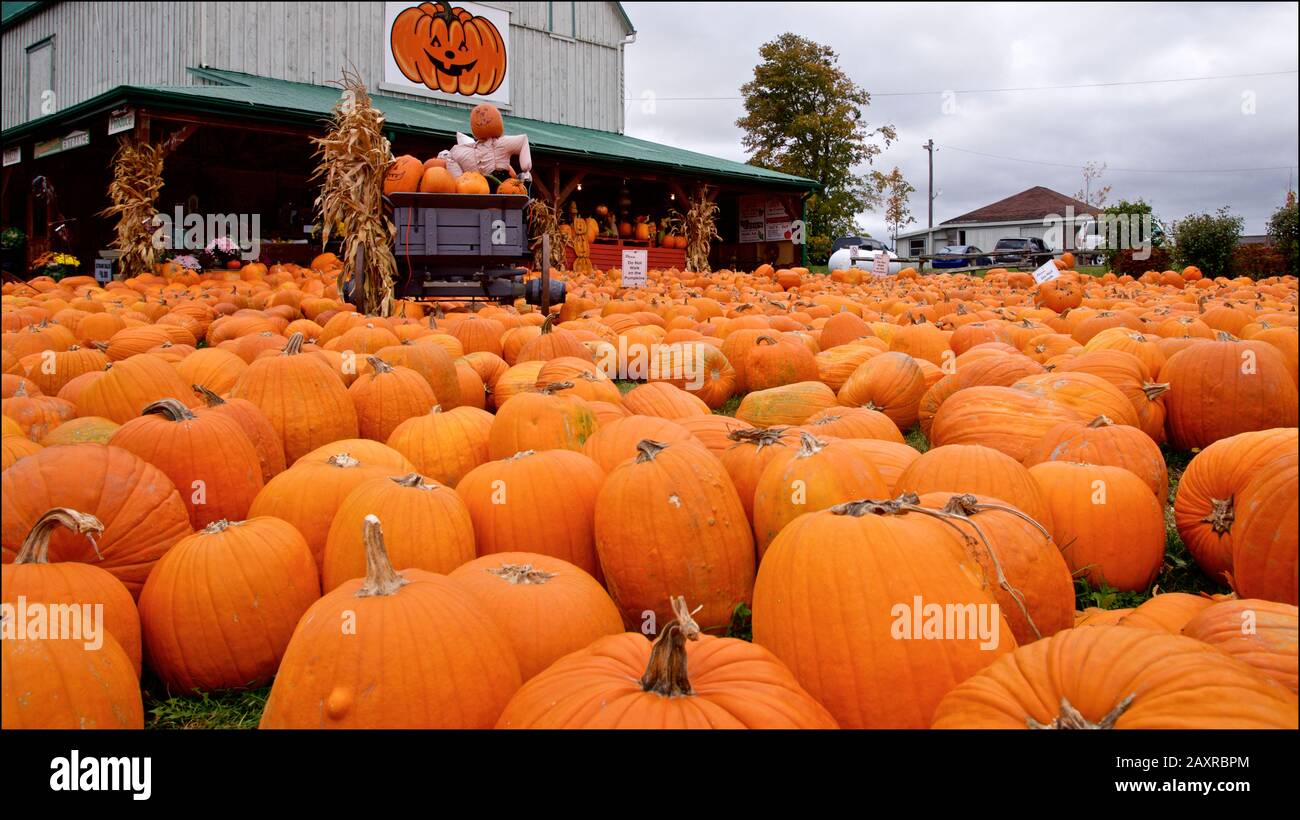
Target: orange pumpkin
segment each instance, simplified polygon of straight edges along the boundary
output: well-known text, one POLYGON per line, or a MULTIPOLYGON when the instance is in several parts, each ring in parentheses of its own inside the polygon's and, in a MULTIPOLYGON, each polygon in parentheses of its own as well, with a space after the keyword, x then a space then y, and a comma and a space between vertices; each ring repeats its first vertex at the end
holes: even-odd
POLYGON ((384 183, 384 193, 389 194, 403 192, 414 192, 419 189, 424 171, 422 162, 415 157, 408 154, 395 158, 387 173, 384 183))
POLYGON ((490 188, 486 179, 482 174, 475 172, 466 172, 456 179, 456 193, 465 194, 486 194, 490 193, 490 188))
POLYGON ((506 78, 507 54, 503 37, 492 22, 448 2, 422 3, 400 13, 394 21, 390 34, 391 51, 398 68, 406 78, 447 94, 480 95, 495 92, 506 78))
POLYGON ((444 167, 433 166, 426 169, 421 177, 419 185, 419 191, 429 193, 455 193, 457 189, 457 179, 444 167))

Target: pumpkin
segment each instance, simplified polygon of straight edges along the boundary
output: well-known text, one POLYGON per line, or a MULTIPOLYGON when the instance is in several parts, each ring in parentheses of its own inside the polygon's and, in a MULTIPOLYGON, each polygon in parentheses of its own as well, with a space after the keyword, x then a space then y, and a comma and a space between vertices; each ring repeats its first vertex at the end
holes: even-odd
POLYGON ((914 359, 905 353, 891 352, 870 358, 861 364, 846 381, 837 396, 839 404, 852 407, 865 407, 882 412, 902 430, 910 430, 917 423, 920 402, 927 389, 924 374, 914 359))
POLYGON ((378 515, 388 522, 389 557, 394 566, 446 573, 475 557, 475 536, 471 517, 463 501, 451 488, 429 482, 414 472, 406 476, 371 479, 355 487, 337 508, 327 537, 322 566, 322 587, 327 591, 334 590, 350 579, 361 577, 366 560, 362 521, 370 514, 378 515))
POLYGON ((1256 476, 1274 472, 1273 465, 1298 448, 1296 428, 1278 428, 1238 434, 1215 442, 1194 456, 1181 476, 1174 501, 1174 522, 1184 545, 1205 574, 1217 582, 1222 582, 1231 568, 1240 494, 1256 476))
POLYGON ((1085 572, 1089 583, 1097 587, 1104 583, 1120 591, 1146 590, 1151 584, 1162 563, 1165 549, 1165 531, 1163 506, 1136 474, 1119 467, 1048 460, 1028 469, 1050 511, 1050 529, 1072 572, 1085 572))
POLYGON ((992 589, 979 566, 965 554, 961 530, 901 499, 887 502, 859 501, 802 516, 781 530, 760 563, 752 604, 754 641, 784 661, 801 685, 835 717, 842 728, 927 727, 941 698, 964 679, 1015 648, 1015 640, 992 595, 992 589), (970 614, 958 637, 932 639, 923 622, 924 607, 954 607, 970 614))
POLYGON ((528 190, 524 182, 518 179, 507 179, 500 184, 497 189, 497 194, 508 195, 528 195, 528 190))
POLYGON ((423 193, 456 193, 457 189, 456 179, 446 167, 426 167, 419 182, 418 190, 423 193))
POLYGON ((299 466, 306 463, 326 463, 342 453, 363 461, 372 466, 381 465, 396 473, 403 474, 416 471, 416 467, 401 453, 385 444, 367 439, 345 439, 332 442, 315 449, 299 458, 292 466, 299 466))
POLYGON ((1264 343, 1224 339, 1200 344, 1173 354, 1161 369, 1160 378, 1170 385, 1167 401, 1167 425, 1171 444, 1180 449, 1205 448, 1216 441, 1244 432, 1297 425, 1297 391, 1281 355, 1275 348, 1264 343))
POLYGON ((1026 468, 1002 452, 978 445, 946 445, 933 448, 921 455, 900 475, 894 486, 894 493, 911 492, 921 495, 933 492, 971 493, 1000 499, 1024 513, 1050 531, 1052 523, 1051 513, 1040 489, 1026 468))
POLYGON ((42 351, 23 358, 25 376, 33 382, 43 394, 53 396, 70 380, 84 373, 103 370, 108 363, 108 358, 104 353, 94 348, 84 348, 73 345, 64 351, 42 351))
POLYGON ((416 192, 419 188, 424 174, 423 165, 416 157, 409 155, 402 155, 394 159, 387 172, 384 181, 383 190, 386 195, 395 193, 416 192))
POLYGON ((818 436, 827 436, 850 439, 871 439, 887 441, 903 444, 904 439, 897 426, 881 412, 864 407, 852 408, 837 405, 814 414, 805 421, 801 428, 818 436))
POLYGON ((332 369, 320 357, 301 355, 302 335, 295 332, 281 353, 255 360, 240 377, 228 394, 233 398, 247 399, 264 413, 283 441, 286 461, 292 463, 311 450, 338 440, 358 437, 357 413, 346 387, 336 378, 332 369))
POLYGON ((573 564, 547 554, 507 551, 481 557, 458 567, 448 577, 469 592, 500 627, 512 645, 523 681, 527 681, 562 657, 582 649, 603 636, 619 634, 624 630, 619 611, 601 585, 589 574, 573 564))
POLYGON ((1214 602, 1202 609, 1183 625, 1181 634, 1207 644, 1276 680, 1293 692, 1297 692, 1297 606, 1258 599, 1234 599, 1214 602))
POLYGON ((781 425, 801 425, 816 415, 837 406, 835 394, 825 385, 816 381, 807 381, 751 392, 744 396, 736 410, 736 417, 756 427, 769 427, 781 425))
POLYGON ((727 435, 733 444, 722 453, 720 459, 738 493, 745 511, 746 520, 752 521, 755 496, 758 483, 767 465, 787 448, 797 448, 801 442, 797 432, 787 427, 771 427, 736 430, 727 435))
POLYGON ((93 443, 106 444, 120 425, 106 418, 91 416, 84 416, 71 419, 57 426, 43 437, 40 442, 42 446, 48 447, 60 444, 93 443))
POLYGON ((555 395, 554 391, 562 386, 572 386, 571 382, 561 382, 543 388, 540 392, 520 393, 501 407, 496 414, 489 432, 489 457, 495 461, 525 450, 539 450, 558 449, 581 450, 585 442, 597 429, 594 415, 584 401, 574 396, 555 395))
POLYGON ((290 523, 272 517, 256 517, 241 521, 218 520, 180 541, 157 562, 140 595, 140 616, 149 666, 171 690, 186 692, 265 685, 274 675, 299 619, 320 596, 319 580, 311 551, 302 536, 290 523))
POLYGON ((1211 598, 1193 594, 1174 592, 1167 592, 1154 595, 1117 621, 1118 625, 1133 628, 1141 628, 1167 632, 1171 634, 1180 634, 1186 623, 1197 614, 1214 603, 1211 598))
POLYGON ((653 611, 657 623, 672 620, 666 603, 673 591, 687 591, 703 608, 699 619, 710 627, 729 625, 736 604, 750 600, 755 568, 754 541, 739 496, 721 464, 700 445, 668 444, 646 440, 637 444, 638 455, 609 471, 597 497, 595 517, 596 548, 610 594, 622 612, 625 625, 636 632, 642 628, 646 612, 653 611))
POLYGON ((517 551, 519 545, 529 544, 530 551, 563 559, 600 579, 602 575, 595 548, 593 526, 596 499, 606 473, 597 463, 583 454, 566 450, 549 450, 541 452, 523 451, 505 459, 487 462, 469 471, 455 488, 464 502, 473 523, 477 552, 481 555, 517 551))
MULTIPOLYGON (((503 38, 491 21, 448 2, 424 3, 401 12, 394 21, 390 34, 391 51, 398 68, 409 81, 422 83, 433 90, 449 94, 486 95, 496 91, 505 79, 507 66, 507 52, 503 38)), ((503 131, 499 111, 485 104, 472 109, 470 120, 476 140, 500 137, 503 131)))
POLYGON ((694 415, 709 415, 711 411, 706 403, 696 396, 667 382, 650 382, 636 387, 622 397, 623 406, 632 414, 673 419, 694 415))
POLYGON ((7 469, 22 458, 32 455, 42 450, 44 446, 22 435, 4 435, 0 440, 0 449, 3 459, 0 469, 7 469))
POLYGON ((426 414, 437 402, 437 398, 425 378, 412 369, 401 366, 394 367, 377 356, 367 357, 371 370, 359 376, 347 390, 355 406, 360 437, 386 442, 399 424, 408 419, 426 414))
POLYGON ((588 361, 593 361, 592 354, 578 339, 573 333, 563 328, 553 327, 554 315, 548 315, 541 326, 539 334, 525 342, 516 357, 516 362, 547 361, 562 357, 574 357, 588 361))
POLYGON ((455 487, 469 471, 489 460, 488 443, 493 416, 484 410, 464 405, 444 413, 440 405, 436 405, 426 414, 409 418, 395 427, 388 439, 388 446, 399 452, 411 461, 416 471, 440 483, 455 487))
POLYGON ((782 663, 761 646, 731 638, 719 638, 703 635, 681 598, 673 600, 674 619, 662 628, 652 644, 636 632, 606 636, 562 659, 524 684, 508 703, 497 724, 499 728, 619 728, 624 729, 683 728, 837 728, 834 718, 799 685, 782 663))
POLYGON ((1043 373, 1042 366, 1025 356, 1000 356, 990 356, 958 365, 955 372, 946 375, 926 390, 918 407, 918 421, 923 433, 929 436, 934 418, 945 401, 960 390, 976 386, 997 386, 1008 387, 1024 378, 1043 373))
POLYGON ((25 437, 37 442, 55 428, 77 414, 77 408, 72 402, 52 396, 42 395, 38 392, 29 395, 25 384, 20 384, 13 395, 0 401, 3 414, 17 423, 25 437))
POLYGON ((799 382, 816 381, 819 376, 817 363, 812 352, 802 344, 786 336, 761 335, 757 339, 754 346, 747 351, 745 366, 747 386, 750 391, 759 391, 799 382))
POLYGON ((1116 423, 1137 427, 1141 424, 1134 406, 1120 390, 1102 378, 1085 372, 1064 371, 1032 376, 1014 383, 1011 387, 1050 400, 1056 404, 1073 409, 1082 418, 1090 420, 1104 414, 1116 423))
POLYGON ((1065 422, 1050 429, 1024 460, 1026 466, 1058 460, 1115 466, 1127 469, 1140 477, 1163 504, 1168 495, 1168 474, 1164 457, 1156 443, 1139 428, 1116 424, 1102 414, 1087 424, 1079 422, 1065 422))
POLYGON ((141 416, 120 426, 108 443, 129 451, 159 468, 183 494, 193 528, 200 529, 220 519, 242 519, 263 483, 257 451, 238 423, 229 417, 207 413, 196 415, 176 399, 162 399, 145 407, 141 416))
POLYGON ((1300 511, 1300 457, 1294 449, 1245 486, 1237 500, 1236 521, 1233 530, 1233 587, 1242 597, 1257 598, 1292 604, 1298 604, 1300 577, 1298 570, 1300 511))
POLYGON ((509 640, 470 592, 444 576, 417 569, 395 571, 387 556, 380 518, 369 514, 364 518, 365 577, 349 580, 314 603, 300 620, 286 649, 260 721, 259 728, 491 728, 522 681, 509 640))
POLYGON ((461 174, 456 181, 456 193, 461 194, 486 194, 490 193, 490 187, 486 178, 479 172, 468 171, 461 174))
POLYGON ((191 385, 196 394, 206 403, 206 407, 199 410, 199 414, 209 413, 224 416, 236 422, 253 445, 257 455, 264 483, 286 468, 282 444, 276 431, 258 407, 243 399, 225 399, 201 385, 191 385))
POLYGON ((370 479, 379 479, 406 474, 405 468, 361 460, 342 450, 322 460, 306 459, 274 477, 258 492, 248 511, 248 517, 272 517, 286 521, 294 526, 303 537, 312 554, 318 570, 322 568, 325 548, 331 524, 340 505, 353 489, 370 479))
POLYGON ((1045 433, 1059 423, 1080 420, 1079 414, 1071 408, 1047 398, 1007 387, 989 387, 977 386, 963 389, 944 402, 934 417, 929 438, 932 444, 939 446, 950 444, 979 444, 999 450, 1017 461, 1023 462, 1045 433))
POLYGON ((50 509, 58 507, 78 510, 101 521, 105 531, 92 543, 71 533, 57 532, 51 534, 49 552, 52 561, 90 562, 114 575, 136 597, 156 560, 174 544, 192 531, 187 507, 172 481, 159 469, 123 448, 88 443, 49 447, 16 463, 0 476, 0 508, 2 512, 4 561, 11 561, 38 520, 50 509))
POLYGON ((801 432, 800 447, 777 453, 764 469, 755 488, 753 515, 754 530, 760 561, 771 542, 782 529, 799 516, 855 499, 889 497, 890 488, 876 470, 863 458, 858 450, 846 442, 819 440, 810 433, 801 432))
POLYGON ((862 454, 877 471, 890 489, 890 495, 896 494, 893 490, 902 474, 922 453, 908 445, 887 440, 850 438, 844 440, 862 454))
MULTIPOLYGON (((143 729, 143 705, 139 683, 130 659, 111 633, 105 633, 100 647, 89 649, 84 641, 6 638, 0 642, 0 729, 143 729)), ((8 632, 13 614, 5 611, 0 617, 4 631, 8 632)))
POLYGON ((141 631, 139 614, 131 594, 119 580, 103 569, 92 564, 71 561, 49 562, 49 541, 55 526, 62 526, 72 534, 92 539, 103 533, 104 525, 97 518, 66 508, 53 508, 36 520, 13 561, 0 566, 0 600, 16 609, 20 604, 67 605, 84 608, 102 606, 102 622, 96 625, 115 638, 129 659, 138 677, 141 671, 141 631))
POLYGON ((233 386, 240 376, 249 366, 245 361, 230 351, 209 347, 197 350, 174 365, 177 372, 186 383, 200 385, 219 395, 227 393, 233 386))
POLYGON ((602 425, 583 445, 582 452, 597 463, 607 473, 625 461, 638 456, 637 444, 646 439, 672 444, 698 445, 699 441, 684 427, 676 421, 653 416, 629 415, 602 425))
POLYGON ((1245 665, 1191 638, 1147 630, 1108 626, 1066 630, 1016 650, 956 687, 940 704, 933 719, 933 728, 1027 729, 1116 728, 1123 729, 1296 728, 1296 695, 1245 665))

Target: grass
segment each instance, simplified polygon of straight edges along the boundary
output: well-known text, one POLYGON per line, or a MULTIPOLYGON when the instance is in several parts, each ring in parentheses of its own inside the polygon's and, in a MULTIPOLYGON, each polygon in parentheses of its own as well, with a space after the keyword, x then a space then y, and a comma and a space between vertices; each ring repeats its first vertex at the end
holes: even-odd
POLYGON ((156 696, 153 691, 145 690, 146 729, 254 729, 258 726, 269 692, 269 687, 252 690, 231 690, 187 696, 156 696))

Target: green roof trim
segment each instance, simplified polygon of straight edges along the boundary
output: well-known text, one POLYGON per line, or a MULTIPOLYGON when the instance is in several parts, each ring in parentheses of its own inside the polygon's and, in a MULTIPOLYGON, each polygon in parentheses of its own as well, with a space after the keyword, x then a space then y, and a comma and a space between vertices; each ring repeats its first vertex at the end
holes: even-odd
MULTIPOLYGON (((335 87, 285 81, 211 68, 190 68, 191 74, 219 85, 163 86, 122 86, 53 115, 24 123, 0 134, 7 144, 54 123, 62 123, 125 103, 241 117, 266 122, 316 123, 328 117, 340 94, 335 87)), ((614 133, 504 115, 507 132, 527 133, 532 149, 543 154, 721 177, 753 184, 809 191, 819 186, 813 180, 614 133)), ((386 128, 396 134, 437 135, 452 139, 457 131, 469 133, 468 108, 375 94, 371 98, 384 115, 386 128)))
POLYGON ((0 25, 6 28, 23 20, 39 11, 43 7, 52 4, 46 0, 29 0, 18 2, 5 0, 5 2, 0 2, 0 25))
POLYGON ((621 2, 613 2, 612 4, 615 8, 629 32, 631 34, 635 34, 636 30, 629 17, 626 10, 621 2))

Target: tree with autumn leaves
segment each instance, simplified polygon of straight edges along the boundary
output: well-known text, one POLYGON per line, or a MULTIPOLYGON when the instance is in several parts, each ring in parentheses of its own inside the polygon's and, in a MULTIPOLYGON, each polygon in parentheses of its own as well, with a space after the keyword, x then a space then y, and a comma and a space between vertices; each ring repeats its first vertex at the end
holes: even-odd
POLYGON ((760 47, 760 63, 755 67, 753 79, 741 87, 746 114, 737 120, 752 165, 815 179, 822 187, 807 200, 807 236, 816 262, 823 242, 828 251, 830 237, 857 233, 853 215, 877 207, 881 200, 878 189, 853 170, 869 163, 898 137, 892 124, 870 128, 862 116, 871 99, 868 92, 854 83, 838 64, 838 57, 831 48, 791 33, 786 33, 760 47))
POLYGON ((900 229, 905 225, 912 224, 916 221, 910 212, 909 195, 915 191, 914 187, 905 180, 900 169, 896 165, 888 174, 873 170, 869 179, 883 207, 885 220, 890 229, 891 238, 895 244, 900 229))

